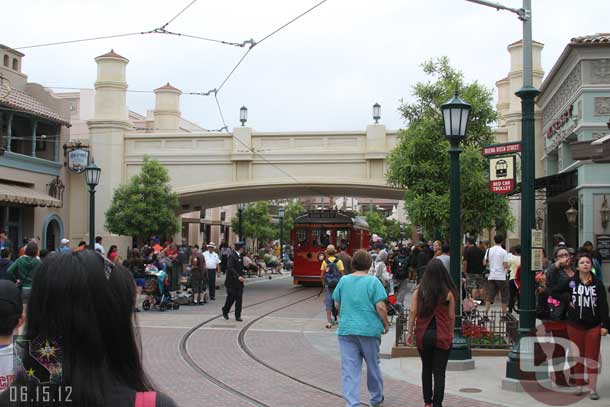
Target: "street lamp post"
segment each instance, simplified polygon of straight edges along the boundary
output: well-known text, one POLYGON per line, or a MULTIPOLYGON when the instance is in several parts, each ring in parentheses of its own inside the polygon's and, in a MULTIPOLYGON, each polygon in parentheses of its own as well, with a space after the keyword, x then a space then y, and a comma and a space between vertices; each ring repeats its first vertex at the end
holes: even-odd
POLYGON ((245 205, 244 203, 239 203, 238 206, 238 229, 239 239, 240 241, 244 241, 243 230, 243 212, 245 205))
POLYGON ((283 221, 285 214, 285 208, 281 205, 278 209, 278 215, 280 222, 280 237, 279 241, 280 247, 280 262, 284 261, 283 260, 283 221))
POLYGON ((461 208, 460 183, 460 166, 459 157, 462 150, 460 143, 465 137, 471 106, 459 97, 456 90, 455 96, 441 107, 443 115, 445 134, 450 143, 449 153, 450 158, 450 273, 453 281, 458 290, 456 294, 456 319, 454 327, 454 335, 449 359, 453 361, 470 361, 472 358, 469 344, 462 334, 461 277, 460 263, 461 257, 460 252, 461 230, 460 216, 461 208))
POLYGON ((532 246, 531 231, 535 228, 536 222, 535 197, 535 98, 541 92, 533 86, 532 22, 531 0, 523 0, 522 8, 518 9, 511 8, 500 4, 482 0, 466 0, 471 2, 480 4, 490 7, 510 11, 516 14, 523 23, 523 87, 515 93, 521 100, 522 114, 521 169, 522 173, 521 196, 521 276, 519 326, 519 338, 509 354, 506 369, 507 387, 515 387, 507 383, 511 381, 536 380, 536 372, 527 372, 520 367, 528 365, 534 366, 534 340, 529 339, 535 329, 536 313, 535 308, 534 274, 532 270, 532 246))
MULTIPOLYGON (((248 111, 247 107, 243 106, 240 109, 240 121, 242 126, 244 126, 247 121, 248 117, 248 111)), ((241 239, 241 236, 240 237, 241 239)))
POLYGON ((89 186, 89 196, 90 200, 89 209, 89 245, 91 250, 94 250, 95 228, 95 188, 99 183, 101 169, 93 162, 85 168, 87 185, 89 186))

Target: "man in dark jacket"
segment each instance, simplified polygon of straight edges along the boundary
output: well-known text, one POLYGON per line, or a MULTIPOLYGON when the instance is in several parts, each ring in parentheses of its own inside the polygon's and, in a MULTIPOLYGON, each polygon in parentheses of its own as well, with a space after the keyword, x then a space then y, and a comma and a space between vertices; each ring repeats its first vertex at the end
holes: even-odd
POLYGON ((10 259, 11 251, 7 248, 4 248, 0 249, 0 280, 3 279, 8 279, 8 269, 12 262, 10 259))
POLYGON ((224 319, 229 319, 229 313, 234 303, 235 303, 235 317, 236 321, 242 321, 241 314, 243 291, 245 276, 243 268, 243 261, 241 256, 243 255, 245 246, 243 242, 237 242, 235 245, 235 249, 228 254, 226 271, 225 284, 227 291, 227 296, 225 304, 222 309, 224 319))

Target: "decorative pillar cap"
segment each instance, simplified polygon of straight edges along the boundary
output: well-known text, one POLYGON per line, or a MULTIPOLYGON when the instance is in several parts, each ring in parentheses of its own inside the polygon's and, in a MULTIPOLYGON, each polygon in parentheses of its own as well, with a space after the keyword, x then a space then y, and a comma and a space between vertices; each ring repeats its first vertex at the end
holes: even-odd
POLYGON ((179 94, 183 93, 179 89, 173 86, 168 82, 166 84, 154 90, 154 93, 161 92, 174 92, 179 94))
POLYGON ((115 52, 112 48, 110 52, 106 53, 95 58, 96 63, 99 59, 118 59, 122 60, 126 62, 129 62, 129 60, 115 52))

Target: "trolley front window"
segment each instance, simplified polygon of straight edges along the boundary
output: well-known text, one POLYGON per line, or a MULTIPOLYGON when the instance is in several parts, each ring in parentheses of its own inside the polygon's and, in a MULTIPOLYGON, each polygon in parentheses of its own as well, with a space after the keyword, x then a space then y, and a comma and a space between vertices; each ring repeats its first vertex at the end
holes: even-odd
POLYGON ((331 230, 322 228, 323 229, 312 229, 312 246, 314 247, 325 248, 331 244, 331 236, 332 232, 331 230))
POLYGON ((336 237, 337 247, 341 247, 343 250, 347 250, 349 248, 350 244, 350 230, 348 229, 337 229, 336 233, 336 237))
POLYGON ((307 229, 303 228, 298 228, 296 231, 297 247, 300 248, 304 248, 308 246, 307 241, 307 229))

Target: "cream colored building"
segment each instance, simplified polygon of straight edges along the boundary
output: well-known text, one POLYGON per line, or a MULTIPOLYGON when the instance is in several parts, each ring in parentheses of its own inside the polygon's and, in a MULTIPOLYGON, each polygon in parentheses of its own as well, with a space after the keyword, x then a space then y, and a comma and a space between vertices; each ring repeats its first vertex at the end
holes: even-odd
MULTIPOLYGON (((517 41, 507 47, 510 57, 510 69, 507 76, 496 82, 498 96, 497 109, 499 118, 498 125, 494 130, 496 143, 521 142, 521 99, 514 94, 523 87, 523 50, 522 41, 517 41)), ((541 123, 542 115, 541 109, 536 106, 535 115, 536 125, 535 129, 536 135, 535 139, 536 159, 536 178, 544 175, 542 161, 544 144, 543 144, 541 123)), ((516 196, 511 198, 510 204, 515 220, 515 227, 507 233, 507 246, 512 246, 520 241, 520 199, 516 196)), ((541 64, 541 52, 543 48, 543 44, 534 41, 532 46, 533 54, 533 84, 535 88, 540 88, 544 74, 541 64)), ((536 204, 541 205, 542 201, 536 204)))

